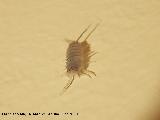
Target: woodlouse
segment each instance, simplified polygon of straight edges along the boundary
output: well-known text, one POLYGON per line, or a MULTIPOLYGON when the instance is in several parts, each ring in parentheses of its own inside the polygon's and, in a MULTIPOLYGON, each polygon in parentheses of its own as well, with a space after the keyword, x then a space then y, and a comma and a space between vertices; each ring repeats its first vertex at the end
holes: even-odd
POLYGON ((68 89, 70 87, 74 80, 75 75, 78 75, 80 77, 82 75, 86 75, 90 77, 91 79, 91 77, 90 73, 96 76, 95 72, 91 71, 92 70, 88 70, 88 67, 90 62, 90 58, 97 53, 93 51, 91 51, 91 49, 90 45, 87 41, 87 40, 91 34, 95 31, 99 24, 96 24, 96 25, 87 36, 82 42, 79 42, 80 39, 87 31, 91 25, 88 26, 80 35, 75 41, 70 41, 69 39, 69 44, 66 54, 66 63, 67 75, 71 77, 71 78, 68 82, 64 88, 64 91, 68 89))

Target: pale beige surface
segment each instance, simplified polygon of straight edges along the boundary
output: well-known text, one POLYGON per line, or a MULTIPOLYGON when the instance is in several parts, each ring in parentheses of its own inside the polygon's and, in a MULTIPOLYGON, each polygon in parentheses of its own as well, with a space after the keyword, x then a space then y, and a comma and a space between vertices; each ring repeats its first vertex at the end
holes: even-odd
MULTIPOLYGON (((158 101, 160 78, 160 40, 160 0, 70 0, 66 1, 60 0, 0 0, 0 112, 79 112, 79 116, 68 117, 71 119, 86 120, 136 120, 145 115, 156 101, 158 101), (65 38, 74 39, 78 36, 87 25, 91 23, 96 23, 102 21, 100 26, 89 39, 93 49, 99 53, 91 59, 96 62, 91 63, 90 69, 96 72, 97 76, 90 80, 86 75, 80 78, 76 78, 75 82, 65 95, 59 96, 60 92, 68 80, 64 73, 65 63, 65 52, 68 44, 64 41, 65 38)), ((44 119, 44 117, 32 117, 30 118, 26 117, 18 119, 44 119)), ((51 117, 47 119, 58 119, 66 118, 64 115, 57 117, 51 117)))

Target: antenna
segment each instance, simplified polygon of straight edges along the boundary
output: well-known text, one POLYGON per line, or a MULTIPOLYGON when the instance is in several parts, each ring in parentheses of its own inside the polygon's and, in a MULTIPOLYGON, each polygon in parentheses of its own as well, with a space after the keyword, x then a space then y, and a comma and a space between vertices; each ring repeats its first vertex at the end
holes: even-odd
POLYGON ((90 36, 97 28, 100 24, 101 23, 97 23, 95 27, 93 29, 88 35, 85 39, 84 41, 86 41, 90 36))
POLYGON ((78 42, 78 40, 82 37, 85 32, 87 32, 87 31, 91 25, 92 24, 88 25, 88 26, 80 35, 77 39, 76 42, 78 42))

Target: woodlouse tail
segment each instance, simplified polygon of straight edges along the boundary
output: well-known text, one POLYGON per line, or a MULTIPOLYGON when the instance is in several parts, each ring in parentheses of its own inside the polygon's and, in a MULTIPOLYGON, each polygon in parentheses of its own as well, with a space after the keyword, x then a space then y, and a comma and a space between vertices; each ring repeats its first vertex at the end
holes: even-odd
POLYGON ((78 42, 78 40, 82 37, 85 32, 87 32, 87 31, 91 25, 92 24, 88 25, 88 26, 80 35, 77 39, 76 42, 78 42))
POLYGON ((84 40, 85 41, 89 38, 91 34, 95 31, 100 24, 101 23, 97 23, 96 25, 88 35, 84 40))
POLYGON ((72 80, 71 78, 63 89, 61 93, 59 94, 62 95, 65 91, 66 93, 66 91, 72 84, 74 80, 74 74, 72 78, 72 80))

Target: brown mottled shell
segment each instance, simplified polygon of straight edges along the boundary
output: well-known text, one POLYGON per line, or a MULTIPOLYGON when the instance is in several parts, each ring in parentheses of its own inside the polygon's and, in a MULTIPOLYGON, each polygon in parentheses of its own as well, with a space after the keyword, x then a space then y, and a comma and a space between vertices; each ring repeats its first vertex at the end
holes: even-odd
POLYGON ((66 55, 67 60, 66 63, 67 73, 74 73, 79 75, 80 77, 80 75, 85 73, 86 72, 89 65, 90 57, 91 53, 92 53, 90 49, 90 46, 87 41, 79 42, 77 42, 73 41, 73 42, 69 44, 69 46, 67 50, 67 57, 66 55))
POLYGON ((92 71, 88 70, 88 68, 90 61, 91 56, 92 56, 96 53, 93 51, 91 51, 90 45, 87 41, 88 38, 93 32, 97 27, 100 24, 97 24, 95 28, 91 31, 85 39, 84 41, 80 42, 78 41, 86 31, 87 31, 90 26, 90 25, 86 28, 78 38, 77 40, 73 41, 70 42, 66 53, 66 65, 67 73, 70 77, 70 74, 72 78, 67 84, 64 88, 65 91, 73 82, 75 74, 76 75, 80 76, 79 77, 84 74, 90 77, 91 77, 89 73, 91 73, 95 75, 97 75, 92 71))

